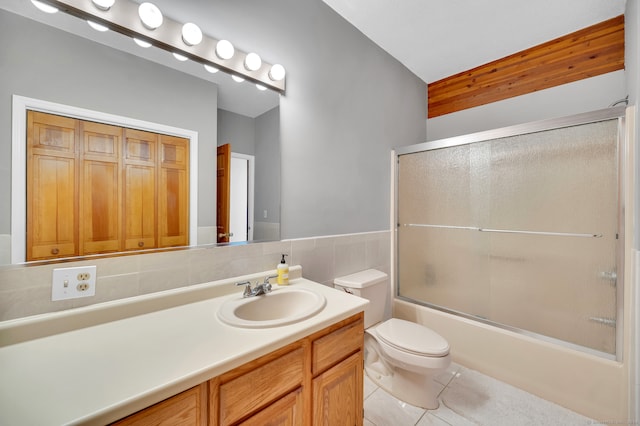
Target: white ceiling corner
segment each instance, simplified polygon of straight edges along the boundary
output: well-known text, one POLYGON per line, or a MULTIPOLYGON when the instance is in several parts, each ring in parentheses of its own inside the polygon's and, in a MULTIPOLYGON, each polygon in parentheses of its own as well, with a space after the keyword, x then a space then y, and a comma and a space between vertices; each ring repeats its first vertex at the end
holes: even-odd
POLYGON ((322 0, 364 34, 424 81, 429 83, 503 57, 625 13, 625 0, 402 0, 322 0))

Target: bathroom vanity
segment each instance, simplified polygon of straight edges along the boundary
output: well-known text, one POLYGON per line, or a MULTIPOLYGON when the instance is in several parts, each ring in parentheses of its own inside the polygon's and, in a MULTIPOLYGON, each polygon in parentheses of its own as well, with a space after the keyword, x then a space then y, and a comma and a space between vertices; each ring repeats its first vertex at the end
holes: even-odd
MULTIPOLYGON (((327 299, 324 308, 309 318, 279 327, 253 328, 234 327, 219 320, 216 313, 225 302, 241 293, 235 282, 261 280, 271 271, 62 312, 0 323, 0 412, 4 424, 141 424, 248 425, 277 424, 311 424, 362 423, 363 339, 363 312, 367 301, 302 278, 300 268, 292 268, 290 288, 313 291, 327 299)), ((274 286, 274 292, 288 290, 274 286)))

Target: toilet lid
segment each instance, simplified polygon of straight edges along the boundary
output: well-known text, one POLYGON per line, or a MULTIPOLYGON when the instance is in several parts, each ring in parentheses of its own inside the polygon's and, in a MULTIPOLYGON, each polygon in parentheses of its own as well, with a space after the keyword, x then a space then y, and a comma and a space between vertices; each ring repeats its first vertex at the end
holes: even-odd
POLYGON ((396 318, 392 318, 379 325, 376 329, 377 334, 384 342, 401 350, 417 354, 429 356, 444 356, 448 354, 450 348, 448 342, 441 336, 432 330, 421 325, 396 318))

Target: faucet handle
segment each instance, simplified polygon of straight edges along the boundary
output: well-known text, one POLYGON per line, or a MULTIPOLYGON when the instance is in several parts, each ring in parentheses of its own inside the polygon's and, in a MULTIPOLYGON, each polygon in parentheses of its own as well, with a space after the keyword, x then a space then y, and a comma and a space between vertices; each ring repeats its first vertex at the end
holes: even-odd
POLYGON ((278 275, 270 275, 272 276, 265 277, 264 282, 262 283, 267 284, 269 284, 269 281, 272 279, 274 279, 278 277, 278 275))
POLYGON ((246 285, 245 286, 243 293, 243 297, 246 297, 252 294, 251 283, 250 281, 245 281, 241 282, 235 283, 235 287, 236 286, 246 285))

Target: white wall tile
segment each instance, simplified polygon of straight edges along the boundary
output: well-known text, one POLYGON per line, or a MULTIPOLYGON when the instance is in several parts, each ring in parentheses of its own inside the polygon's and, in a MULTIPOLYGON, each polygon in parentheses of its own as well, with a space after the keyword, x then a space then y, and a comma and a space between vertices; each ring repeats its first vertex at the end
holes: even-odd
POLYGON ((371 267, 375 267, 385 271, 389 271, 388 231, 379 232, 237 245, 150 253, 46 265, 14 265, 0 268, 0 320, 5 320, 77 307, 226 278, 258 272, 276 269, 282 253, 288 254, 288 265, 302 265, 304 277, 331 286, 335 277, 371 267), (68 301, 51 302, 51 277, 53 268, 67 266, 96 265, 98 277, 96 296, 68 301))

